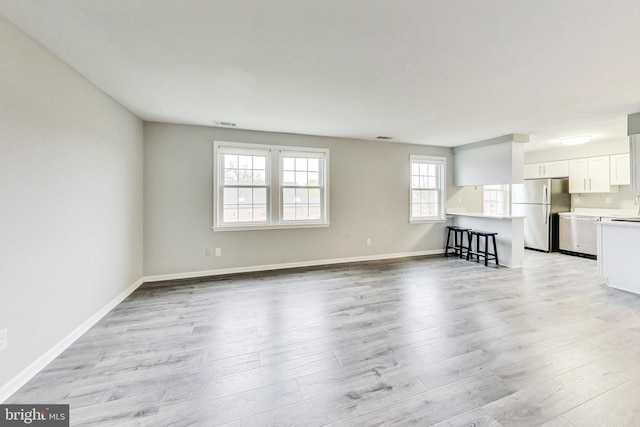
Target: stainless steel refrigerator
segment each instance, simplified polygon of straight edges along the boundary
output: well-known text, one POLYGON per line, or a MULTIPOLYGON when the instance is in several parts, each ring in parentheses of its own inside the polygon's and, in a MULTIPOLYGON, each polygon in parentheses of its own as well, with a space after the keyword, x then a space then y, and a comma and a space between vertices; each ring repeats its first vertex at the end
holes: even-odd
POLYGON ((525 216, 524 225, 524 237, 525 247, 547 252, 558 251, 559 241, 559 222, 558 213, 570 211, 570 195, 568 191, 568 178, 554 178, 552 179, 535 179, 525 180, 523 184, 513 184, 512 189, 512 216, 525 216))

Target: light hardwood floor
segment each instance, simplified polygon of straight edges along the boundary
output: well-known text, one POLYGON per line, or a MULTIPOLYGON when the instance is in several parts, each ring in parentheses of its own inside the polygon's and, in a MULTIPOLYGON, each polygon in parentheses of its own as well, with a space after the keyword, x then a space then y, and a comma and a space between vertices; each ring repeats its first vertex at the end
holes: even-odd
POLYGON ((491 268, 454 258, 413 258, 143 285, 5 403, 69 403, 72 425, 93 426, 215 426, 281 426, 296 425, 367 426, 380 425, 495 426, 640 426, 640 296, 605 287, 593 260, 527 251, 524 269, 491 268))

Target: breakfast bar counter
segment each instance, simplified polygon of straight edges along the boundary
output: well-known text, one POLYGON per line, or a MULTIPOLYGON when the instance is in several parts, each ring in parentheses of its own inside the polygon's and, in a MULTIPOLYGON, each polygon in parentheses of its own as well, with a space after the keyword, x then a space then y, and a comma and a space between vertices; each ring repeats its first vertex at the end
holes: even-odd
POLYGON ((514 268, 522 266, 524 254, 524 216, 501 216, 467 212, 456 212, 448 211, 447 214, 448 221, 453 225, 479 230, 498 233, 497 238, 497 248, 501 266, 514 268))

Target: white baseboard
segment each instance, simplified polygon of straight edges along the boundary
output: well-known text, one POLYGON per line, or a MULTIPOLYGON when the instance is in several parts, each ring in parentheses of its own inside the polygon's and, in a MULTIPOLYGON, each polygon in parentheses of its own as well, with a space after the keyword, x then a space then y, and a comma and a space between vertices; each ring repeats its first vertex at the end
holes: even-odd
POLYGON ((146 276, 143 279, 144 282, 154 282, 172 280, 187 279, 230 274, 264 271, 317 266, 356 262, 370 261, 399 258, 444 254, 444 249, 438 249, 436 250, 389 254, 343 258, 308 261, 276 264, 253 266, 228 268, 191 272, 146 276))
POLYGON ((108 313, 138 288, 143 283, 143 279, 139 279, 92 316, 36 360, 7 383, 0 387, 0 403, 5 401, 58 356, 74 342, 108 313))

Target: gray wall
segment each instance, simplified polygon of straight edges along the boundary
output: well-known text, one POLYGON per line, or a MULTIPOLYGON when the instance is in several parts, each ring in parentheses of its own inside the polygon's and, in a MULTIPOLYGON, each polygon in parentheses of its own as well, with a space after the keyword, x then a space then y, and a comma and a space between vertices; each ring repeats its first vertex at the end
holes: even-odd
POLYGON ((142 276, 142 169, 143 165, 141 121, 0 17, 0 172, 0 329, 8 328, 9 347, 0 353, 0 389, 24 369, 53 347, 135 282, 142 276))
POLYGON ((223 269, 393 254, 442 250, 445 223, 409 225, 409 154, 447 156, 447 184, 451 188, 452 176, 451 149, 445 148, 383 142, 376 142, 180 125, 145 123, 144 139, 145 167, 145 218, 144 222, 145 254, 145 276, 199 272, 223 269), (214 140, 323 148, 330 148, 330 228, 212 232, 212 154, 214 140), (207 248, 222 248, 222 257, 204 256, 207 248), (372 246, 366 246, 366 238, 372 238, 372 246))

